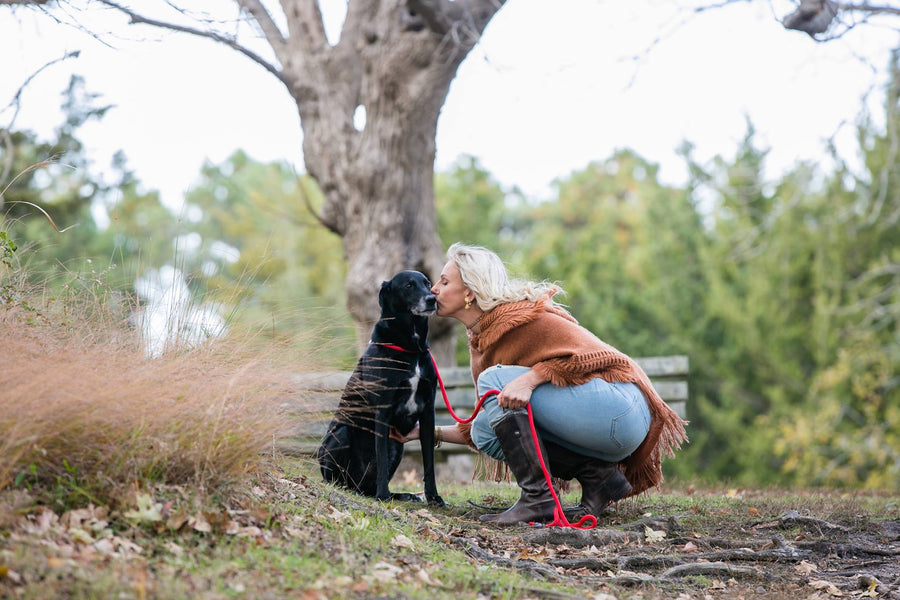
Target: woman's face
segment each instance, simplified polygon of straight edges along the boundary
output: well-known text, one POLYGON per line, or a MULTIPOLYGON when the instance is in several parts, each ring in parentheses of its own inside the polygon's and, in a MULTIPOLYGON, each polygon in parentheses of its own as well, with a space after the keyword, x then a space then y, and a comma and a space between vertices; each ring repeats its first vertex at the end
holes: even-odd
POLYGON ((474 303, 473 293, 463 284, 457 265, 452 261, 448 261, 444 267, 437 282, 431 289, 437 300, 437 315, 444 317, 458 317, 465 309, 465 301, 467 294, 474 303))

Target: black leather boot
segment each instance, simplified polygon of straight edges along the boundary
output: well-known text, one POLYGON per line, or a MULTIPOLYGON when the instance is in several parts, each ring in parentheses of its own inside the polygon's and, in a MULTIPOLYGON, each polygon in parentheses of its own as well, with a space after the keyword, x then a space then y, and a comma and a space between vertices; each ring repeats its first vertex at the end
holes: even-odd
MULTIPOLYGON (((502 513, 482 515, 478 518, 483 521, 498 524, 513 524, 521 522, 548 522, 553 520, 555 504, 537 454, 538 450, 531 431, 527 412, 509 411, 491 425, 496 433, 507 463, 521 490, 520 498, 514 505, 502 513)), ((541 446, 540 450, 547 461, 545 449, 541 446)))
POLYGON ((612 502, 616 502, 631 493, 632 487, 616 464, 603 461, 599 459, 578 454, 553 442, 545 441, 546 454, 551 472, 555 477, 578 480, 582 488, 582 497, 579 506, 568 508, 564 511, 568 519, 583 513, 599 517, 605 508, 612 502))

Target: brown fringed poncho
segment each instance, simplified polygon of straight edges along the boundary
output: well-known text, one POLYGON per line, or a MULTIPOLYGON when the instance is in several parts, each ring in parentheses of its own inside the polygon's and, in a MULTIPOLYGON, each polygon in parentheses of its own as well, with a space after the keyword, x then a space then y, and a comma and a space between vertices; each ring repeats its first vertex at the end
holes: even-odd
MULTIPOLYGON (((610 382, 633 382, 640 388, 647 400, 652 419, 647 437, 634 453, 621 462, 622 471, 633 487, 632 496, 662 483, 661 461, 663 454, 671 457, 686 439, 685 422, 661 399, 643 370, 633 359, 601 340, 582 326, 565 310, 551 300, 554 291, 535 301, 521 301, 500 305, 484 315, 478 333, 470 332, 469 343, 472 376, 475 381, 483 370, 497 364, 527 366, 539 372, 551 383, 558 386, 577 385, 598 377, 610 382)), ((471 446, 470 425, 460 424, 460 429, 471 446)))

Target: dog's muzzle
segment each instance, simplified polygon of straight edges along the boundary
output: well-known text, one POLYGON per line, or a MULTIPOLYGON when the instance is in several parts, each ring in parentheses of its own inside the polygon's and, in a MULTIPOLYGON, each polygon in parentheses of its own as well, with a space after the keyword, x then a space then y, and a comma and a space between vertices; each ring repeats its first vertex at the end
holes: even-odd
POLYGON ((429 294, 421 299, 417 306, 413 307, 412 314, 421 315, 429 315, 435 312, 437 308, 437 302, 434 295, 429 294))

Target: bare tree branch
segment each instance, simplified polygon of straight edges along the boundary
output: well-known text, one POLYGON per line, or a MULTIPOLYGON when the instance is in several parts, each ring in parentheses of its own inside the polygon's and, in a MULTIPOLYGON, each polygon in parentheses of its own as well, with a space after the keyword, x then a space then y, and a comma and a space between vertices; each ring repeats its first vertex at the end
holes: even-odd
MULTIPOLYGON (((506 0, 464 0, 453 2, 445 0, 408 0, 407 4, 409 8, 422 18, 428 29, 441 35, 446 35, 453 32, 458 32, 460 23, 467 23, 478 34, 472 37, 476 41, 492 17, 504 4, 506 0)), ((462 45, 466 45, 468 41, 457 39, 462 45)))
POLYGON ((240 8, 250 13, 258 25, 269 44, 280 58, 280 54, 284 47, 285 43, 285 39, 271 17, 271 16, 259 0, 237 0, 237 3, 240 8))
MULTIPOLYGON (((14 155, 12 145, 12 138, 10 132, 14 126, 15 121, 21 108, 21 96, 25 89, 42 71, 55 64, 70 58, 75 58, 79 56, 80 51, 74 51, 68 53, 61 57, 48 62, 31 74, 22 84, 18 89, 6 107, 0 109, 0 113, 12 107, 13 113, 5 128, 2 129, 2 143, 5 148, 4 164, 0 176, 0 183, 5 182, 12 172, 14 155)), ((0 192, 0 207, 3 203, 3 196, 0 192)))
POLYGON ((328 44, 327 38, 324 27, 323 18, 317 0, 282 0, 282 6, 285 14, 299 15, 299 19, 288 19, 289 28, 292 23, 301 23, 303 31, 290 31, 289 33, 292 39, 298 39, 308 50, 317 50, 325 48, 328 44))
POLYGON ((236 40, 213 31, 206 31, 173 23, 151 19, 138 14, 128 8, 110 0, 97 0, 102 4, 118 10, 129 16, 133 24, 144 24, 189 34, 209 39, 224 44, 249 58, 283 81, 282 72, 276 67, 251 50, 240 44, 236 40))
POLYGON ((863 12, 873 14, 883 14, 900 15, 900 7, 881 5, 876 5, 864 3, 862 4, 855 4, 837 3, 838 8, 843 11, 863 12))

